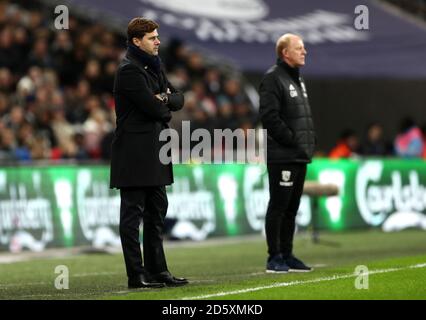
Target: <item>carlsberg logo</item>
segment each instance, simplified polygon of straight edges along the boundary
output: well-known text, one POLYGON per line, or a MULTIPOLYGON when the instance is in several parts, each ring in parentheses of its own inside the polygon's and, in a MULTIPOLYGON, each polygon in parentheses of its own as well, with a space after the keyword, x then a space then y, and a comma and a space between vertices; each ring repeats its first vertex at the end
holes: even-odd
POLYGON ((409 180, 408 184, 402 185, 401 173, 397 171, 391 171, 391 185, 380 184, 382 177, 383 163, 379 161, 368 161, 359 170, 356 177, 356 199, 359 210, 364 220, 369 224, 375 226, 382 224, 388 215, 395 211, 402 211, 421 212, 426 209, 426 187, 419 184, 419 177, 417 172, 413 170, 409 172, 408 176, 409 180))

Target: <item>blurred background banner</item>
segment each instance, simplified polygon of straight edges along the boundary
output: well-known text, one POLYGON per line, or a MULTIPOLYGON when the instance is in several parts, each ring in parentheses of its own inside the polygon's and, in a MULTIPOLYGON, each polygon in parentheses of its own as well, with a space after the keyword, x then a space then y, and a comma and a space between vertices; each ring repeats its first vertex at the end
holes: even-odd
MULTIPOLYGON (((105 166, 85 166, 66 166, 44 167, 33 166, 4 168, 0 170, 0 251, 19 252, 23 250, 39 251, 53 247, 90 246, 97 248, 120 245, 118 229, 120 199, 117 190, 109 190, 109 168, 105 166)), ((314 218, 318 230, 340 231, 375 228, 385 231, 396 231, 409 228, 426 229, 426 163, 421 160, 340 160, 316 159, 308 168, 307 178, 322 183, 335 183, 339 188, 339 195, 325 198, 302 197, 297 219, 298 229, 303 230, 313 229, 314 218)), ((166 222, 166 239, 201 241, 211 237, 256 234, 263 232, 265 215, 268 202, 268 177, 264 165, 231 164, 226 165, 175 165, 175 182, 168 190, 169 206, 166 222)))
POLYGON ((166 38, 176 37, 197 48, 237 66, 243 71, 265 71, 275 60, 274 49, 276 40, 283 34, 289 32, 299 34, 303 37, 307 48, 309 60, 304 70, 304 75, 312 77, 373 77, 422 78, 426 77, 426 63, 419 64, 426 56, 426 28, 379 1, 337 0, 326 0, 322 1, 310 0, 298 1, 248 0, 227 1, 217 0, 200 1, 184 0, 125 0, 121 1, 83 0, 67 0, 72 9, 103 18, 105 23, 115 23, 124 29, 130 19, 136 16, 142 16, 156 20, 160 25, 160 35, 166 38))

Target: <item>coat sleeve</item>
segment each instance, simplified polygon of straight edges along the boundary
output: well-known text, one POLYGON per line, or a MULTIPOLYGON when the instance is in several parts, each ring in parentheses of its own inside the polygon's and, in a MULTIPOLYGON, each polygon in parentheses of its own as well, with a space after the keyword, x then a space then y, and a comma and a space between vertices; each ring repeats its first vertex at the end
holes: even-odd
POLYGON ((268 135, 272 137, 278 143, 283 146, 291 146, 295 145, 293 132, 286 123, 285 120, 280 117, 280 110, 283 106, 280 97, 282 93, 280 91, 278 87, 278 81, 273 74, 267 74, 262 80, 259 90, 260 101, 259 108, 260 117, 263 125, 263 128, 267 130, 268 135))
POLYGON ((127 65, 120 71, 119 78, 119 91, 133 103, 136 107, 139 110, 154 120, 158 121, 167 122, 171 120, 171 114, 169 108, 157 98, 149 87, 145 78, 137 67, 131 65, 127 65))
POLYGON ((184 105, 184 95, 173 87, 167 79, 167 87, 169 88, 171 92, 168 96, 168 103, 167 105, 171 111, 177 111, 181 109, 184 105))

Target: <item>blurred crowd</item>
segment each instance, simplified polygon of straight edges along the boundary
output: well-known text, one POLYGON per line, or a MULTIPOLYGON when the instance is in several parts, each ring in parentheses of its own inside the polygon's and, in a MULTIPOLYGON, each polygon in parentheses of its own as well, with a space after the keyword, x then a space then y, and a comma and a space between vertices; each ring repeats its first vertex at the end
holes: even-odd
MULTIPOLYGON (((53 21, 52 9, 44 6, 37 7, 36 2, 18 1, 0 1, 0 161, 16 161, 74 159, 78 160, 109 159, 111 141, 115 124, 114 101, 112 93, 115 71, 126 50, 126 40, 124 35, 107 30, 105 26, 70 16, 68 30, 55 30, 53 21)), ((180 132, 183 120, 190 120, 190 129, 204 128, 210 131, 214 129, 248 129, 258 126, 257 112, 240 75, 225 65, 210 60, 178 39, 171 39, 159 52, 166 68, 170 83, 185 94, 185 107, 172 118, 171 127, 180 132)), ((365 137, 358 137, 352 129, 345 130, 330 153, 322 152, 317 154, 334 158, 345 158, 363 156, 381 156, 426 157, 425 136, 426 126, 420 127, 410 119, 405 119, 395 140, 388 142, 383 140, 383 128, 380 123, 373 123, 367 128, 365 137)))
POLYGON ((28 10, 10 2, 1 2, 0 9, 0 160, 61 159, 80 159, 101 158, 108 149, 104 145, 106 135, 113 130, 114 116, 114 105, 111 92, 114 74, 121 49, 116 44, 117 39, 112 33, 105 31, 101 25, 85 24, 70 16, 69 29, 60 31, 53 29, 53 23, 42 10, 28 10))
MULTIPOLYGON (((55 30, 53 22, 54 15, 44 7, 27 7, 25 2, 1 1, 0 6, 0 160, 78 159, 109 159, 112 134, 115 124, 114 102, 112 92, 115 71, 126 50, 126 40, 124 36, 107 30, 104 26, 70 16, 68 30, 55 30)), ((256 118, 253 106, 244 90, 239 74, 223 67, 214 66, 202 55, 178 40, 172 39, 168 45, 162 46, 161 54, 171 83, 184 92, 186 102, 183 111, 176 113, 171 126, 180 131, 182 120, 191 120, 191 130, 201 127, 211 130, 215 128, 253 128, 256 118)))
POLYGON ((346 129, 342 132, 338 141, 329 154, 329 158, 355 158, 364 156, 377 157, 381 157, 392 156, 404 158, 421 158, 426 159, 426 124, 420 127, 412 118, 406 117, 400 121, 398 133, 392 142, 384 140, 384 127, 378 122, 372 122, 366 129, 364 137, 359 137, 353 129, 346 129))

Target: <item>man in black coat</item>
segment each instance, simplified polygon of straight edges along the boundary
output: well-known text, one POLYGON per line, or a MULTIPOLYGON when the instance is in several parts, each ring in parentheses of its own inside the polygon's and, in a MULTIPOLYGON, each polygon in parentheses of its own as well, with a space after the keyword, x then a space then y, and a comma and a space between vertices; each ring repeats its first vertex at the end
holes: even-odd
POLYGON ((304 272, 313 270, 293 255, 293 238, 295 230, 295 221, 303 189, 307 165, 311 160, 315 145, 315 136, 311 112, 303 79, 299 76, 299 67, 304 65, 306 52, 302 39, 298 36, 291 34, 286 34, 279 38, 276 45, 277 63, 269 69, 262 80, 259 91, 260 99, 260 115, 263 126, 267 131, 267 163, 270 197, 265 222, 265 228, 269 255, 266 267, 266 272, 275 273, 284 273, 289 271, 304 272))
POLYGON ((161 131, 168 128, 167 124, 171 118, 171 112, 183 108, 184 100, 182 93, 176 91, 168 81, 162 67, 158 53, 160 42, 157 30, 159 26, 154 21, 142 18, 133 18, 127 28, 128 46, 126 54, 116 72, 114 84, 114 95, 117 119, 117 127, 114 134, 112 145, 110 187, 120 189, 121 202, 120 213, 120 234, 128 279, 129 288, 172 286, 188 284, 186 279, 173 277, 168 270, 164 253, 162 234, 168 203, 165 186, 173 183, 172 163, 164 164, 159 159, 160 148, 167 142, 161 142, 159 136, 161 131), (142 218, 143 224, 143 245, 144 263, 143 265, 139 239, 139 226, 142 218))

